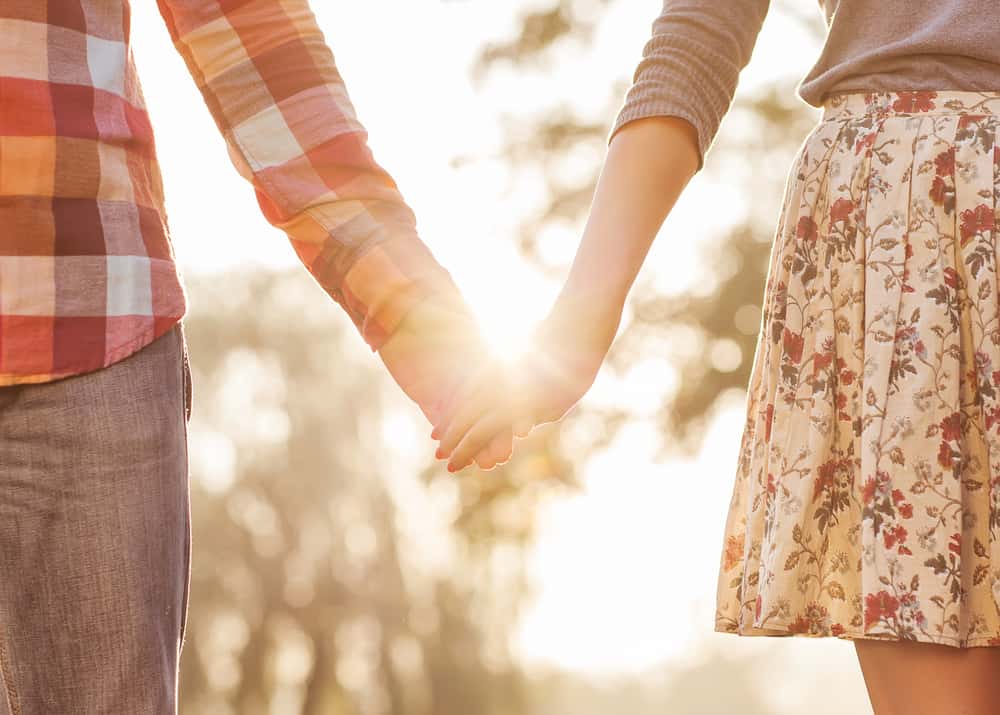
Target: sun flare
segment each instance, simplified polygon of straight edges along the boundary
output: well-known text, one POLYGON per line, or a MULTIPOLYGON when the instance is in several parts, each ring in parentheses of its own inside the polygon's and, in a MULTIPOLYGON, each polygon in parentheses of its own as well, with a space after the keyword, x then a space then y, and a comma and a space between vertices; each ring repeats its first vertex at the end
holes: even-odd
POLYGON ((527 322, 522 315, 500 300, 494 300, 483 303, 470 301, 479 321, 481 333, 494 357, 509 363, 515 362, 532 348, 531 332, 537 321, 527 322))

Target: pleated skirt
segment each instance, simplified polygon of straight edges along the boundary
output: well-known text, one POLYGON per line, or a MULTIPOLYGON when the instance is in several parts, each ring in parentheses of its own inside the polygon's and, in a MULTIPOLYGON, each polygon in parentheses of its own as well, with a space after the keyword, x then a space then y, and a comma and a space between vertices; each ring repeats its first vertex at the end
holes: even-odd
POLYGON ((1000 224, 1000 91, 857 91, 828 96, 818 121, 798 149, 787 178, 763 294, 760 329, 747 392, 746 415, 720 558, 714 631, 749 636, 795 636, 920 641, 960 647, 1000 646, 1000 287, 997 235, 1000 224))

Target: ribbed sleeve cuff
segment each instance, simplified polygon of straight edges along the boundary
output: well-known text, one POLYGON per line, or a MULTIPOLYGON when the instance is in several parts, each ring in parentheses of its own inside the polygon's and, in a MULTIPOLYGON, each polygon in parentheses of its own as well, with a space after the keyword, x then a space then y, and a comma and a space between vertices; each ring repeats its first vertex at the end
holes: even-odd
POLYGON ((712 135, 705 123, 689 108, 681 104, 667 100, 645 100, 628 104, 622 109, 617 118, 608 137, 609 144, 619 130, 630 122, 640 119, 657 116, 672 116, 684 119, 692 124, 697 131, 698 143, 697 147, 698 161, 696 173, 704 167, 704 156, 712 140, 712 135))
POLYGON ((657 116, 673 116, 685 119, 695 127, 698 139, 699 171, 703 168, 704 161, 722 121, 732 102, 740 72, 749 57, 753 34, 751 29, 713 22, 715 10, 668 9, 654 24, 654 33, 643 49, 643 56, 635 71, 632 85, 608 138, 609 142, 624 125, 638 119, 657 116))

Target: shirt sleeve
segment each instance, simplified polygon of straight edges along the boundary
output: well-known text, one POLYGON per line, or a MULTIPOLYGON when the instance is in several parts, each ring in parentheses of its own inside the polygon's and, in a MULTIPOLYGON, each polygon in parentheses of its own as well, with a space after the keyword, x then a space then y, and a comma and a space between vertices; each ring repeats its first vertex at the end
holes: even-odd
POLYGON ((609 142, 627 122, 651 116, 676 116, 688 121, 697 129, 699 162, 698 171, 703 168, 704 158, 734 97, 740 72, 748 63, 769 7, 769 0, 664 0, 661 13, 653 24, 652 36, 645 45, 642 58, 633 76, 633 82, 609 137, 609 142))
POLYGON ((229 155, 238 172, 253 185, 261 211, 269 223, 284 230, 299 258, 324 290, 345 309, 371 350, 377 351, 414 305, 434 294, 460 301, 460 294, 451 276, 436 260, 417 234, 415 217, 389 174, 375 161, 330 50, 306 0, 156 0, 165 23, 228 147, 229 155))

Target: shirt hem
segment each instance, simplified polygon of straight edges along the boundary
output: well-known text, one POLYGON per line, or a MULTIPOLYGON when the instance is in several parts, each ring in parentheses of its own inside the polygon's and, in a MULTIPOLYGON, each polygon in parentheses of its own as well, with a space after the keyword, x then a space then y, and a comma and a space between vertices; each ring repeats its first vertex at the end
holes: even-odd
POLYGON ((104 359, 99 363, 89 361, 78 363, 57 372, 49 373, 0 374, 0 388, 10 386, 48 383, 93 372, 110 366, 134 354, 174 328, 187 314, 186 301, 180 301, 168 314, 157 318, 176 318, 169 323, 155 322, 153 327, 143 331, 126 342, 118 345, 106 352, 104 359), (180 311, 175 315, 170 315, 175 311, 180 311))

